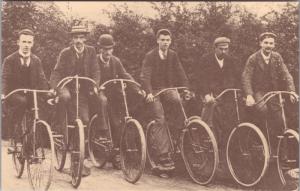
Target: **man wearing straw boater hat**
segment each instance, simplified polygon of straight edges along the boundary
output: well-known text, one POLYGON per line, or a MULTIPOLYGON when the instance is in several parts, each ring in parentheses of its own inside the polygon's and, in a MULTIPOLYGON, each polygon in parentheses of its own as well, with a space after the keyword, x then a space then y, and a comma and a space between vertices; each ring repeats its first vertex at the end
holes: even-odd
MULTIPOLYGON (((96 52, 94 48, 85 44, 86 36, 89 32, 87 30, 84 26, 74 26, 70 33, 72 37, 72 45, 62 50, 59 55, 57 62, 54 69, 51 74, 50 79, 50 84, 53 89, 56 87, 60 80, 64 78, 64 77, 77 75, 92 78, 99 86, 100 78, 100 73, 99 66, 97 62, 96 52)), ((62 130, 66 109, 68 110, 68 113, 71 119, 70 121, 74 121, 76 113, 75 114, 76 109, 74 108, 76 103, 75 94, 75 88, 74 84, 70 84, 70 85, 58 91, 59 102, 58 105, 58 122, 59 130, 62 130)), ((89 121, 89 99, 96 97, 93 92, 92 85, 82 82, 80 87, 79 100, 79 115, 84 125, 87 125, 89 121)), ((84 168, 83 172, 83 176, 86 176, 90 174, 90 170, 88 168, 84 168)))

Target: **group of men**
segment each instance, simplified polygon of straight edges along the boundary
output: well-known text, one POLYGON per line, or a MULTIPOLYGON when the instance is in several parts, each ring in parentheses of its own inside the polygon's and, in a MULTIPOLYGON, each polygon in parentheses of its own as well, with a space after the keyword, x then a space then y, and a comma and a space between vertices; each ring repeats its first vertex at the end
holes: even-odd
MULTIPOLYGON (((242 88, 245 94, 247 106, 251 106, 268 91, 279 90, 295 91, 293 79, 286 67, 280 54, 274 51, 276 35, 267 31, 259 36, 259 44, 261 49, 251 55, 243 69, 238 61, 229 55, 230 38, 224 37, 217 37, 213 43, 214 52, 203 56, 195 65, 194 74, 196 81, 196 92, 205 102, 202 114, 203 119, 211 126, 216 126, 217 137, 223 146, 230 127, 218 125, 212 121, 227 121, 222 110, 230 108, 229 103, 224 98, 222 107, 215 108, 214 97, 227 88, 242 88)), ((115 44, 113 37, 109 34, 102 34, 98 41, 99 55, 94 48, 85 44, 87 31, 83 26, 75 26, 70 33, 72 37, 72 44, 61 51, 50 77, 50 86, 45 76, 40 59, 31 52, 34 42, 34 33, 28 29, 21 30, 17 41, 19 49, 4 59, 2 78, 2 98, 11 91, 19 88, 42 89, 55 89, 60 80, 65 77, 77 75, 92 78, 98 85, 110 79, 118 78, 134 80, 132 76, 127 72, 118 58, 112 54, 115 44)), ((145 93, 147 107, 151 113, 151 119, 156 121, 155 126, 152 131, 152 145, 155 149, 157 154, 157 165, 160 170, 171 170, 175 168, 170 154, 171 144, 168 138, 167 125, 161 102, 166 102, 175 107, 180 101, 175 91, 171 90, 163 94, 158 98, 154 98, 155 93, 164 88, 179 86, 189 87, 189 82, 177 53, 169 48, 172 41, 172 33, 167 29, 159 29, 156 35, 156 39, 158 46, 146 54, 142 64, 140 79, 142 90, 135 88, 136 93, 141 94, 145 93)), ((118 91, 113 91, 109 93, 97 92, 86 83, 81 83, 79 98, 79 115, 84 124, 88 123, 92 105, 97 105, 94 109, 100 117, 100 130, 104 138, 107 134, 107 105, 112 105, 117 112, 119 106, 112 99, 118 100, 118 91)), ((75 86, 69 86, 58 90, 59 104, 58 124, 63 124, 64 114, 67 110, 71 118, 75 118, 74 108, 75 100, 75 86)), ((8 100, 8 104, 15 109, 13 126, 17 128, 30 101, 26 95, 20 93, 14 95, 8 100)), ((183 127, 183 117, 174 108, 175 123, 178 129, 183 127)), ((274 112, 267 112, 265 107, 258 107, 264 113, 280 114, 276 108, 276 103, 269 107, 274 112)), ((120 162, 117 155, 114 162, 120 162)), ((114 138, 119 141, 119 134, 114 138)), ((292 96, 290 101, 295 101, 292 96)), ((278 116, 272 119, 279 119, 278 116)))

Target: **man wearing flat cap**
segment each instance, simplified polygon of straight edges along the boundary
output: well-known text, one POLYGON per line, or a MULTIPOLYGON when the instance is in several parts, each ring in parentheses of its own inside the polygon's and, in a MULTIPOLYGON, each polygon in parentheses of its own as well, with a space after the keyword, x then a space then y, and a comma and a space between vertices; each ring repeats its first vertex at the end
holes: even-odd
MULTIPOLYGON (((276 35, 273 33, 267 32, 259 35, 259 44, 261 48, 256 52, 249 57, 246 63, 242 76, 242 85, 246 98, 246 106, 253 106, 255 102, 261 99, 267 92, 280 90, 284 90, 288 91, 295 92, 295 88, 293 79, 288 70, 281 56, 278 52, 272 51, 275 47, 275 43, 276 35)), ((272 153, 276 153, 277 135, 281 134, 283 129, 283 123, 281 115, 281 111, 279 107, 278 101, 278 97, 275 97, 266 104, 262 102, 255 107, 252 115, 256 115, 256 123, 261 124, 258 126, 264 126, 263 122, 266 118, 273 120, 268 120, 270 129, 270 136, 272 149, 272 153)), ((291 96, 289 101, 294 102, 295 100, 293 96, 291 96)))
MULTIPOLYGON (((171 39, 172 36, 170 31, 166 29, 162 29, 157 32, 156 37, 158 47, 147 53, 143 61, 140 78, 142 87, 146 92, 147 95, 146 100, 148 103, 151 114, 156 123, 151 133, 153 138, 151 146, 155 149, 158 157, 157 166, 159 170, 172 170, 175 168, 172 160, 169 155, 171 147, 166 126, 164 111, 161 102, 162 100, 169 104, 169 106, 179 106, 180 99, 177 95, 175 90, 171 90, 154 99, 154 94, 164 88, 169 88, 179 86, 189 87, 188 79, 183 68, 176 52, 170 49, 171 39)), ((176 117, 175 121, 178 129, 182 128, 184 119, 182 117, 182 113, 177 113, 181 110, 176 107, 171 111, 175 111, 171 114, 176 117)))
MULTIPOLYGON (((86 36, 88 32, 84 26, 74 26, 70 33, 72 37, 72 45, 62 50, 59 55, 54 69, 51 74, 50 78, 50 82, 51 88, 55 89, 60 80, 68 76, 73 76, 75 75, 92 78, 99 86, 100 78, 100 73, 99 66, 97 62, 96 52, 94 48, 85 44, 86 36)), ((58 94, 59 100, 57 112, 59 128, 60 132, 64 126, 63 125, 66 109, 67 109, 71 123, 75 120, 76 115, 75 110, 76 101, 75 96, 75 88, 74 84, 70 84, 70 85, 62 89, 58 89, 58 94)), ((87 125, 89 121, 89 100, 94 100, 92 99, 96 96, 93 92, 92 85, 82 82, 80 87, 79 98, 79 115, 84 125, 87 125)), ((83 176, 91 174, 88 168, 84 168, 83 172, 83 176)))
MULTIPOLYGON (((2 72, 2 88, 1 99, 3 99, 7 94, 16 89, 22 88, 27 89, 49 89, 48 83, 44 73, 41 61, 36 55, 31 52, 32 48, 34 44, 34 33, 29 29, 24 29, 20 31, 19 30, 17 44, 19 48, 13 53, 5 58, 3 63, 2 72)), ((8 129, 10 138, 12 133, 14 128, 18 128, 21 122, 27 107, 32 104, 32 98, 27 95, 23 93, 18 93, 9 97, 6 103, 8 107, 12 109, 12 129, 8 129)))
MULTIPOLYGON (((115 150, 118 150, 121 134, 121 122, 125 115, 124 112, 123 98, 120 84, 118 83, 112 87, 107 87, 104 91, 100 91, 99 96, 101 103, 98 110, 100 132, 101 136, 100 140, 109 137, 108 126, 108 122, 106 117, 108 111, 110 118, 110 122, 114 124, 111 125, 112 131, 112 138, 116 146, 115 150)), ((99 53, 97 56, 97 58, 101 73, 101 79, 100 84, 112 79, 125 79, 134 80, 133 78, 125 69, 119 58, 113 55, 114 48, 115 44, 113 37, 109 34, 102 34, 99 38, 98 43, 99 53)), ((120 155, 118 154, 112 158, 113 167, 117 169, 121 169, 120 162, 120 155)), ((135 86, 128 85, 137 93, 141 90, 135 86)))
POLYGON ((226 37, 219 37, 214 40, 213 47, 214 45, 214 51, 210 53, 203 55, 195 66, 194 74, 193 74, 196 81, 196 91, 197 97, 201 97, 204 99, 204 103, 201 116, 205 122, 207 122, 210 127, 213 127, 219 147, 223 148, 229 135, 230 128, 234 127, 231 120, 227 119, 234 119, 234 116, 231 116, 234 110, 233 95, 224 95, 221 101, 219 101, 217 107, 215 103, 214 97, 220 94, 224 90, 228 88, 239 88, 239 83, 241 74, 240 71, 240 67, 237 62, 237 59, 230 55, 229 54, 230 39, 226 37))

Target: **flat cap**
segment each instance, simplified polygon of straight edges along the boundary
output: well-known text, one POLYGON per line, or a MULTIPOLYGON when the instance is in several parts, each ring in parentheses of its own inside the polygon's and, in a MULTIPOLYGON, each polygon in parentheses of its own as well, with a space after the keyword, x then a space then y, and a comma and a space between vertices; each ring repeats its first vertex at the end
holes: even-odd
POLYGON ((261 41, 265 39, 266 38, 270 37, 275 39, 276 37, 277 39, 277 35, 271 32, 265 32, 261 34, 260 33, 259 40, 261 41))
POLYGON ((171 34, 170 30, 166 29, 162 29, 158 30, 156 34, 156 38, 158 38, 161 34, 168 35, 172 36, 172 32, 171 34))
POLYGON ((71 30, 70 34, 85 34, 89 33, 86 27, 84 26, 73 26, 71 30))
POLYGON ((214 46, 218 45, 219 44, 229 44, 230 43, 230 39, 226 37, 219 37, 215 39, 214 42, 214 46))
POLYGON ((24 29, 18 32, 18 34, 19 36, 23 34, 26 35, 28 35, 35 36, 35 35, 32 30, 28 29, 24 29))

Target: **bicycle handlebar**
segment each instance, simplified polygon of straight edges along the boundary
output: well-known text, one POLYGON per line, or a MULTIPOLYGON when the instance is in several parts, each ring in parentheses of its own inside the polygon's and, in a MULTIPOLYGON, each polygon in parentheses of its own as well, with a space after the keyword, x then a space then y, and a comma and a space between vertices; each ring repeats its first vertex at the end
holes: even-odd
POLYGON ((12 91, 3 98, 0 100, 2 101, 6 99, 12 95, 18 92, 22 92, 26 93, 28 92, 32 92, 35 93, 33 92, 40 93, 52 93, 52 91, 48 90, 44 90, 28 89, 16 89, 12 91))
POLYGON ((294 92, 284 91, 272 91, 267 93, 261 98, 261 99, 254 104, 254 105, 258 105, 260 103, 264 101, 264 105, 265 104, 272 98, 277 95, 284 94, 290 95, 294 96, 294 97, 297 101, 299 100, 299 96, 294 92))
POLYGON ((91 82, 95 87, 97 87, 97 83, 92 79, 88 77, 84 77, 76 75, 74 76, 69 76, 62 79, 57 85, 58 88, 62 88, 64 87, 73 80, 75 79, 84 80, 91 82))
POLYGON ((132 80, 126 79, 112 79, 110 80, 109 80, 103 83, 99 88, 100 90, 104 90, 106 85, 115 82, 113 83, 118 82, 122 82, 120 83, 124 82, 127 82, 132 83, 139 87, 140 87, 142 86, 138 83, 132 80))
POLYGON ((219 99, 225 94, 229 92, 235 92, 242 91, 240 89, 231 88, 223 90, 218 96, 217 95, 215 99, 218 100, 219 99))
POLYGON ((185 89, 189 89, 186 87, 174 87, 170 88, 166 88, 161 90, 153 96, 156 97, 157 97, 164 92, 165 92, 169 90, 176 90, 185 89))

